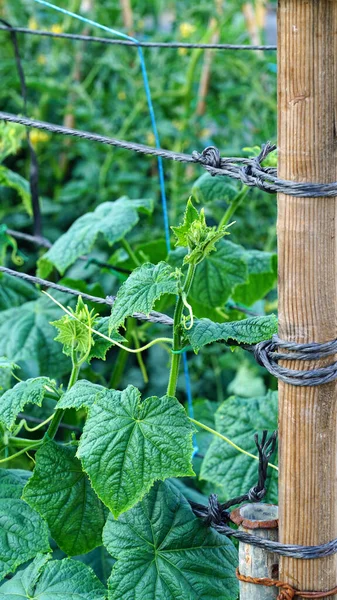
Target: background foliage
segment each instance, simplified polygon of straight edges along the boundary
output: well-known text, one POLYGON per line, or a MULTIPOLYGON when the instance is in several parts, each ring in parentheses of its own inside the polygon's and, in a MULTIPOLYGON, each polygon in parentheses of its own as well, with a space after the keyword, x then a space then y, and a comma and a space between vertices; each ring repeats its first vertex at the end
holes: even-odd
MULTIPOLYGON (((29 154, 23 128, 0 125, 0 217, 4 226, 0 232, 0 256, 5 266, 60 281, 73 288, 99 296, 115 295, 128 273, 143 263, 167 260, 175 268, 185 251, 178 247, 167 258, 156 160, 121 150, 33 130, 30 137, 38 157, 43 235, 53 243, 62 238, 49 252, 39 246, 13 238, 5 230, 34 233, 29 188, 29 154), (68 237, 60 238, 72 227, 68 237)), ((163 49, 145 49, 145 56, 162 147, 188 153, 215 144, 224 156, 251 156, 267 139, 276 140, 276 53, 163 49), (200 90, 209 60, 210 70, 206 99, 201 99, 200 90)), ((154 145, 138 57, 135 48, 17 35, 28 89, 28 115, 34 118, 138 142, 154 145)), ((221 324, 253 314, 264 316, 276 311, 276 276, 275 197, 251 188, 236 209, 229 235, 200 267, 191 291, 191 303, 196 317, 209 318, 221 324)), ((58 5, 146 40, 239 43, 274 43, 274 8, 259 2, 217 1, 157 0, 133 2, 131 26, 118 0, 59 0, 58 5)), ((188 353, 195 418, 221 432, 252 453, 252 436, 255 431, 276 429, 277 399, 274 381, 241 349, 232 352, 219 342, 188 353)), ((246 491, 256 478, 256 465, 204 431, 195 436, 199 451, 193 462, 197 476, 159 485, 123 524, 109 517, 105 544, 113 559, 100 544, 106 509, 94 493, 87 513, 96 507, 98 531, 92 551, 80 560, 92 566, 105 585, 115 558, 118 565, 114 571, 117 591, 110 598, 129 597, 123 574, 127 560, 124 549, 116 546, 112 533, 122 527, 132 529, 132 519, 142 520, 151 503, 157 502, 166 484, 169 498, 178 484, 184 497, 204 498, 211 491, 216 491, 222 500, 246 491)), ((19 379, 49 377, 66 386, 72 364, 56 340, 56 329, 49 323, 63 316, 59 308, 32 286, 2 274, 0 281, 0 354, 16 364, 19 379)), ((135 356, 115 347, 107 351, 103 348, 81 367, 81 377, 96 385, 123 390, 129 385, 138 387, 144 398, 164 396, 168 380, 169 348, 163 343, 135 356)), ((207 224, 215 227, 232 210, 242 189, 237 183, 210 178, 198 166, 164 163, 171 225, 180 224, 190 194, 199 211, 204 206, 207 224)), ((2 17, 14 25, 59 32, 102 33, 27 0, 1 0, 2 17)), ((23 103, 9 33, 0 31, 2 45, 0 107, 8 112, 23 113, 23 103)), ((45 478, 48 461, 54 462, 55 442, 36 453, 37 468, 23 498, 34 502, 36 526, 44 528, 39 516, 41 499, 35 497, 36 478, 45 478)), ((133 348, 170 332, 161 325, 138 324, 126 314, 126 329, 120 331, 133 348)), ((30 418, 47 419, 56 404, 53 395, 46 396, 40 409, 35 399, 19 408, 30 418)), ((56 503, 52 494, 45 499, 44 516, 55 539, 55 506, 62 508, 63 496, 56 503)), ((78 432, 83 428, 86 408, 67 410, 64 422, 78 432)), ((34 465, 31 456, 24 454, 1 467, 32 470, 34 465)), ((173 315, 175 287, 170 295, 158 299, 154 308, 173 315)), ((66 543, 62 541, 51 547, 56 558, 75 553, 72 538, 66 543)), ((2 394, 15 383, 7 364, 0 370, 2 394)), ((54 561, 29 566, 32 583, 36 567, 48 579, 54 561)), ((183 372, 178 379, 177 397, 182 404, 187 399, 183 372)), ((90 486, 89 479, 71 482, 81 495, 90 486)), ((65 426, 57 433, 57 441, 69 442, 71 433, 65 426)), ((2 445, 2 460, 16 451, 8 441, 2 445)), ((102 318, 109 315, 107 306, 90 305, 102 318)), ((75 306, 75 298, 54 294, 64 304, 75 306)), ((77 543, 84 553, 88 543, 83 530, 77 543)), ((102 590, 98 584, 90 591, 90 598, 101 598, 102 590)), ((74 465, 78 460, 68 448, 64 460, 74 465)), ((269 498, 275 501, 277 486, 273 478, 269 498)), ((216 330, 212 339, 227 339, 222 331, 216 330)), ((132 551, 136 564, 140 550, 135 544, 132 551)), ((12 486, 21 491, 24 482, 16 480, 12 486)), ((11 422, 10 417, 2 422, 5 433, 11 422)), ((20 510, 27 506, 16 492, 20 510)), ((39 432, 24 435, 37 440, 39 432)), ((119 508, 106 502, 116 515, 119 508)), ((23 585, 18 572, 16 586, 23 585)))

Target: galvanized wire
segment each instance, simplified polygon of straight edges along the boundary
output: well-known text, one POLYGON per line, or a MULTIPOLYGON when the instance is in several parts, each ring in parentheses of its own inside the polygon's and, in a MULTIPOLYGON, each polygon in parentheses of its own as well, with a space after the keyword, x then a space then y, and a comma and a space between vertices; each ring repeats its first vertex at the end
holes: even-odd
MULTIPOLYGON (((210 43, 206 44, 200 43, 174 42, 161 42, 135 41, 120 39, 110 39, 105 37, 101 37, 77 34, 61 33, 55 33, 51 31, 34 30, 22 27, 12 27, 12 30, 18 33, 55 38, 66 39, 78 41, 99 43, 109 45, 116 45, 136 47, 176 49, 183 48, 191 50, 196 49, 212 50, 255 51, 277 51, 277 45, 259 45, 210 43)), ((0 30, 6 30, 6 27, 0 26, 0 30)))
POLYGON ((287 195, 298 197, 320 197, 337 196, 337 182, 329 183, 316 183, 296 182, 279 179, 277 175, 277 169, 273 167, 263 167, 262 163, 270 153, 277 148, 269 142, 262 146, 260 154, 256 157, 245 158, 237 157, 221 157, 219 150, 212 146, 205 148, 201 153, 196 151, 191 154, 178 153, 168 150, 109 137, 93 133, 69 128, 0 111, 0 119, 51 132, 97 142, 151 156, 160 157, 184 163, 195 163, 199 164, 212 175, 226 176, 240 181, 250 187, 257 187, 269 193, 281 192, 287 195))

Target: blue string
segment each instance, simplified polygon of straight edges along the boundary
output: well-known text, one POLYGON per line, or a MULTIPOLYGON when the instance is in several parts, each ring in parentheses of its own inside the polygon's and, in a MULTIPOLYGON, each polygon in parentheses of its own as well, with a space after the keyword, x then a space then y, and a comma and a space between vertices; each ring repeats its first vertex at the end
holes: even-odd
MULTIPOLYGON (((147 101, 156 147, 160 149, 160 142, 152 100, 147 72, 144 56, 142 48, 139 45, 137 48, 139 57, 143 80, 147 101)), ((101 29, 116 36, 132 41, 138 44, 140 42, 135 38, 92 20, 57 6, 44 0, 33 0, 36 2, 70 16, 101 29)), ((168 251, 170 250, 170 232, 165 184, 163 162, 162 157, 157 157, 161 196, 164 224, 166 244, 168 251)))
MULTIPOLYGON (((75 18, 90 25, 92 25, 114 35, 134 42, 137 44, 140 42, 137 39, 124 33, 72 12, 57 6, 45 0, 34 0, 34 1, 47 7, 58 11, 64 14, 75 18)), ((151 94, 146 66, 142 48, 138 46, 137 49, 139 57, 144 86, 156 147, 160 149, 160 141, 157 126, 151 94)), ((165 186, 163 162, 162 157, 158 157, 158 168, 162 208, 165 234, 166 246, 168 253, 171 249, 170 238, 170 232, 167 201, 165 186)), ((183 361, 188 409, 188 414, 192 419, 194 416, 193 403, 190 378, 186 351, 183 355, 183 361)), ((194 437, 194 454, 198 451, 194 437)))

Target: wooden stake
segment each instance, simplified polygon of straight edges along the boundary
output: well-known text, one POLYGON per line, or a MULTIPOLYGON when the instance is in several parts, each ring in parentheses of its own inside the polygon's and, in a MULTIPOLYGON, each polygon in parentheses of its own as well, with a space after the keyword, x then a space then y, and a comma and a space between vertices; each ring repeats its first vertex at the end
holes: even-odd
MULTIPOLYGON (((278 29, 278 115, 279 177, 287 179, 309 182, 332 182, 337 180, 336 134, 337 0, 279 0, 278 29)), ((337 410, 336 383, 315 387, 294 387, 280 383, 279 390, 280 477, 279 490, 279 533, 281 542, 306 545, 322 544, 337 537, 337 410)), ((296 198, 279 194, 278 203, 279 283, 279 335, 285 340, 323 342, 337 337, 336 324, 337 307, 336 282, 336 198, 296 198)), ((297 589, 313 591, 327 591, 337 585, 337 557, 333 556, 318 560, 306 561, 283 558, 280 562, 280 579, 289 583, 297 589)), ((313 363, 304 366, 299 363, 287 364, 293 368, 313 368, 313 363)))
POLYGON ((123 16, 124 26, 126 30, 129 35, 133 35, 133 27, 134 23, 133 16, 133 12, 131 4, 131 0, 120 0, 120 5, 122 10, 123 16))
MULTIPOLYGON (((245 505, 233 511, 230 518, 239 526, 239 530, 272 541, 278 541, 278 507, 273 505, 258 503, 260 504, 253 504, 245 505)), ((239 542, 239 571, 241 575, 256 578, 265 578, 277 580, 279 557, 253 545, 239 542)), ((240 600, 276 600, 279 590, 275 587, 267 587, 240 581, 240 600)))

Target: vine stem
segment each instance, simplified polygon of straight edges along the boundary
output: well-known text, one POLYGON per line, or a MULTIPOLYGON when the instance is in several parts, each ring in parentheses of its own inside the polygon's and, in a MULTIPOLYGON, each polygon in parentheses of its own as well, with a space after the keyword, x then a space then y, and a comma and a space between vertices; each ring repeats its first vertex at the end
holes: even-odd
POLYGON ((126 239, 122 239, 124 240, 121 240, 121 244, 128 254, 131 259, 134 263, 136 267, 142 266, 131 246, 127 240, 126 239))
POLYGON ((21 455, 29 451, 30 450, 38 448, 42 443, 42 440, 40 440, 35 443, 33 443, 14 454, 10 456, 0 460, 0 464, 5 463, 12 460, 21 455))
POLYGON ((172 353, 170 375, 167 390, 167 395, 174 397, 176 393, 176 389, 179 372, 180 361, 181 357, 180 353, 178 353, 181 349, 181 324, 184 305, 184 298, 187 297, 192 284, 196 268, 194 264, 190 264, 187 273, 183 288, 177 299, 174 315, 173 332, 173 345, 172 349, 175 353, 172 353))
MULTIPOLYGON (((65 412, 65 409, 57 409, 45 435, 45 439, 54 439, 60 424, 65 412)), ((67 389, 68 390, 75 384, 78 378, 79 373, 80 369, 80 364, 78 364, 73 361, 73 366, 70 377, 67 389)))
POLYGON ((41 440, 35 440, 35 441, 31 439, 19 437, 13 437, 9 436, 8 441, 8 445, 10 445, 17 448, 24 448, 28 445, 29 447, 29 445, 41 442, 41 440))
POLYGON ((226 210, 218 226, 218 230, 219 229, 227 225, 235 212, 246 196, 248 192, 248 186, 244 185, 236 197, 226 210))
MULTIPOLYGON (((246 455, 255 460, 259 461, 258 457, 245 450, 230 440, 230 439, 204 424, 190 417, 187 418, 197 426, 209 432, 218 437, 234 448, 241 453, 246 455)), ((279 470, 277 466, 271 463, 267 465, 277 471, 279 470)))
POLYGON ((136 354, 144 351, 157 343, 163 342, 172 343, 172 338, 163 337, 161 338, 157 338, 153 340, 144 346, 137 349, 128 348, 116 341, 102 333, 84 323, 68 310, 60 303, 46 291, 41 292, 46 295, 56 304, 67 314, 71 317, 79 322, 91 332, 108 341, 122 349, 130 353, 136 354))

